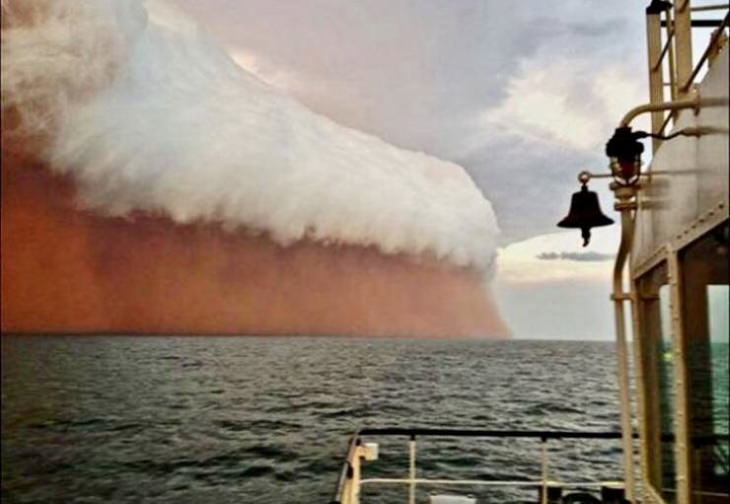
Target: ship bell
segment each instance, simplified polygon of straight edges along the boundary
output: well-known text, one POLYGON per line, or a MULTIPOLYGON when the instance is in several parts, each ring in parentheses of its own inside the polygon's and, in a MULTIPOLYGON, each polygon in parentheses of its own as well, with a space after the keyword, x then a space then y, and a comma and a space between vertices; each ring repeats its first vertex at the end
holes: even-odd
POLYGON ((593 227, 598 227, 612 224, 614 221, 602 213, 597 195, 594 191, 589 191, 585 183, 583 184, 580 191, 573 194, 572 196, 570 209, 568 215, 557 224, 559 227, 568 228, 577 228, 581 229, 581 235, 584 241, 583 244, 584 247, 589 244, 591 235, 590 230, 593 227))

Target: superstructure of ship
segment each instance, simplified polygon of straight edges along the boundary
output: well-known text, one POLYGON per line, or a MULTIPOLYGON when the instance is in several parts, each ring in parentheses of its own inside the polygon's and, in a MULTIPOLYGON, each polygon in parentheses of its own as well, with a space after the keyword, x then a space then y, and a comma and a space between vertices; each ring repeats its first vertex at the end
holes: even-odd
MULTIPOLYGON (((331 503, 343 504, 378 502, 374 488, 403 487, 407 504, 423 503, 424 488, 431 504, 474 504, 488 501, 490 490, 511 487, 534 489, 535 503, 589 503, 716 504, 730 502, 730 458, 728 402, 728 262, 730 257, 728 113, 728 5, 695 4, 689 0, 653 1, 646 9, 649 101, 625 113, 605 149, 610 161, 608 170, 592 169, 578 175, 587 195, 587 184, 610 180, 621 227, 621 238, 615 263, 612 299, 616 322, 617 376, 619 393, 621 432, 594 432, 462 429, 454 428, 364 427, 352 436, 331 503), (424 477, 419 469, 418 442, 434 438, 486 444, 512 439, 533 439, 537 479, 508 481, 488 476, 466 479, 424 477), (550 472, 562 462, 550 456, 550 448, 564 440, 621 443, 623 481, 556 481, 550 472), (400 438, 408 461, 401 472, 385 478, 376 470, 383 440, 389 441, 400 438), (651 132, 635 130, 635 118, 650 114, 651 132)), ((579 196, 564 223, 582 230, 584 239, 590 236, 590 227, 607 223, 591 202, 579 196)))

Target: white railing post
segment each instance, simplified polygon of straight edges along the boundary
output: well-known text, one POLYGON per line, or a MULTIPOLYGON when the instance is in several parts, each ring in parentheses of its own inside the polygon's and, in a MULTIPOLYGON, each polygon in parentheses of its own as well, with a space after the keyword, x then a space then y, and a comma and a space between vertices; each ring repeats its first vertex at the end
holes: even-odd
POLYGON ((415 504, 416 500, 416 480, 416 444, 415 435, 412 435, 409 441, 409 504, 415 504))
POLYGON ((361 460, 362 450, 360 446, 355 446, 353 450, 350 453, 351 458, 348 460, 349 466, 347 477, 342 495, 342 504, 359 504, 360 498, 359 500, 361 481, 361 460))
POLYGON ((541 498, 540 500, 541 504, 547 504, 547 494, 548 472, 548 462, 547 439, 542 436, 541 441, 541 498))

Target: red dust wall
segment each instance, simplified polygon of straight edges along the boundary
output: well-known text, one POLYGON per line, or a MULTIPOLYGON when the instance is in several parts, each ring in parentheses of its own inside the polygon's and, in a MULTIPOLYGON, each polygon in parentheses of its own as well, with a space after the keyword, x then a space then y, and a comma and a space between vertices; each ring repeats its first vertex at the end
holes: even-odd
POLYGON ((477 273, 450 268, 430 261, 382 255, 374 249, 344 246, 328 247, 306 242, 282 248, 265 237, 253 237, 243 233, 227 233, 214 225, 177 225, 165 218, 137 217, 134 221, 96 216, 74 209, 72 183, 5 151, 2 164, 2 332, 147 333, 178 334, 335 334, 504 337, 507 332, 477 273))

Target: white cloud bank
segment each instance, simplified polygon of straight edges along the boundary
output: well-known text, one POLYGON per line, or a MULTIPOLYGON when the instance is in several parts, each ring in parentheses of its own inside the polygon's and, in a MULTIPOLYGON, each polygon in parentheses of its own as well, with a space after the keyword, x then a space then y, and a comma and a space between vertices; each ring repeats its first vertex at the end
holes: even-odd
POLYGON ((100 0, 3 2, 2 63, 2 107, 20 110, 25 134, 52 139, 47 155, 54 170, 72 174, 79 186, 82 205, 110 215, 130 215, 134 210, 166 215, 179 222, 209 221, 266 232, 283 245, 306 238, 326 242, 376 246, 385 253, 431 254, 457 265, 487 268, 492 263, 498 230, 491 206, 461 167, 423 154, 396 148, 377 138, 339 125, 315 113, 253 76, 201 34, 194 24, 159 2, 100 0))

